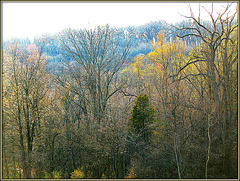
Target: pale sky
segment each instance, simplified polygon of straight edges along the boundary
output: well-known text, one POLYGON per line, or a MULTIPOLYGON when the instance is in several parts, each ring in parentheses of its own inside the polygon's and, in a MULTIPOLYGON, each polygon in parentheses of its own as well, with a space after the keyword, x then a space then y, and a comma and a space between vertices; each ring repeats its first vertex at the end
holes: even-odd
MULTIPOLYGON (((182 3, 144 2, 139 2, 133 3, 125 2, 94 2, 90 3, 82 2, 66 3, 68 2, 44 3, 19 3, 3 2, 3 40, 7 40, 13 38, 25 38, 27 37, 31 39, 36 36, 41 36, 39 35, 59 32, 65 28, 86 28, 98 25, 102 25, 109 24, 110 26, 121 27, 132 25, 143 25, 152 21, 164 20, 168 23, 174 23, 183 19, 178 13, 188 15, 188 8, 186 4, 182 3)), ((199 3, 190 3, 194 12, 198 12, 199 3)), ((220 10, 222 6, 226 6, 226 3, 218 3, 214 7, 220 10)), ((206 7, 210 7, 211 3, 202 3, 200 4, 206 7)), ((235 3, 234 7, 236 7, 235 3)))

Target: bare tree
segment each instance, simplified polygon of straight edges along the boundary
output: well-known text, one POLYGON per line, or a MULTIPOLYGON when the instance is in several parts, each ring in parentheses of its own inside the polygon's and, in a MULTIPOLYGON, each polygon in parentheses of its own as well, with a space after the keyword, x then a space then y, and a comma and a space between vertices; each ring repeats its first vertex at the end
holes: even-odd
POLYGON ((29 46, 28 53, 24 53, 18 45, 14 44, 7 48, 4 55, 5 67, 6 70, 5 79, 9 81, 7 85, 11 86, 12 91, 12 95, 6 94, 4 98, 3 97, 5 107, 4 108, 4 112, 11 112, 10 122, 14 123, 16 119, 17 122, 17 126, 21 156, 23 173, 24 178, 31 178, 32 153, 34 146, 34 139, 36 136, 36 132, 40 126, 40 123, 42 118, 44 106, 43 103, 46 97, 46 94, 49 88, 49 83, 50 77, 46 70, 46 58, 43 54, 43 47, 46 45, 43 41, 38 48, 36 45, 29 46))
POLYGON ((71 78, 70 84, 73 85, 75 93, 79 96, 82 111, 86 113, 85 115, 88 116, 88 121, 93 120, 100 124, 104 115, 107 105, 108 100, 118 91, 121 89, 124 83, 115 84, 119 71, 124 63, 127 62, 127 58, 129 53, 129 43, 124 39, 120 39, 117 35, 115 31, 107 26, 103 27, 100 26, 94 29, 74 30, 67 30, 63 32, 63 35, 60 40, 63 47, 66 51, 66 55, 71 57, 72 63, 69 64, 67 69, 71 78), (90 118, 92 114, 92 118, 90 118))
POLYGON ((213 3, 211 11, 209 11, 204 7, 203 7, 205 11, 209 14, 210 21, 208 22, 202 21, 200 15, 200 9, 198 17, 195 17, 190 5, 189 6, 190 16, 181 15, 184 17, 191 20, 192 22, 191 26, 185 27, 186 26, 180 27, 174 27, 179 31, 183 32, 187 30, 191 30, 191 33, 183 34, 178 34, 177 37, 183 38, 187 36, 191 36, 198 37, 207 47, 207 51, 201 52, 201 55, 197 56, 190 60, 187 64, 180 68, 179 73, 187 67, 192 64, 200 62, 207 62, 209 83, 210 90, 213 94, 213 98, 217 101, 219 101, 219 85, 216 74, 220 77, 216 64, 216 57, 217 51, 219 47, 226 39, 225 34, 230 34, 239 26, 234 23, 235 18, 237 11, 229 16, 231 4, 228 4, 226 8, 222 12, 214 12, 213 3), (215 18, 215 13, 217 15, 215 18))
MULTIPOLYGON (((232 145, 230 140, 232 127, 231 125, 237 120, 234 118, 230 118, 228 114, 236 114, 232 111, 234 106, 227 101, 230 100, 230 96, 236 97, 226 92, 228 88, 228 92, 232 93, 232 86, 234 83, 230 79, 230 72, 237 68, 232 65, 236 65, 236 61, 238 54, 236 47, 236 41, 233 40, 234 34, 238 26, 236 19, 237 10, 232 12, 231 8, 232 4, 227 4, 224 10, 217 12, 214 8, 214 2, 210 11, 203 7, 199 8, 199 14, 195 16, 190 5, 189 6, 190 15, 188 16, 182 15, 193 23, 188 26, 175 27, 178 32, 178 37, 182 38, 190 36, 199 38, 201 49, 197 50, 196 52, 184 66, 180 67, 178 73, 172 77, 175 77, 186 70, 190 65, 194 65, 198 71, 192 74, 188 72, 186 76, 180 80, 187 78, 192 84, 203 98, 203 91, 209 91, 206 96, 214 101, 213 104, 217 106, 214 120, 215 119, 218 124, 222 125, 223 145, 229 145, 223 148, 223 165, 224 175, 227 177, 233 177, 234 174, 231 167, 231 151, 232 145), (201 86, 197 86, 189 77, 201 77, 197 79, 206 82, 209 88, 203 90, 201 86), (200 16, 202 8, 209 16, 209 21, 203 21, 200 16), (228 47, 233 47, 231 52, 228 47), (220 115, 223 115, 224 119, 222 119, 220 115), (223 92, 221 91, 221 87, 223 88, 223 92), (183 33, 187 31, 189 33, 183 33), (225 110, 222 110, 223 106, 225 110)), ((210 126, 209 115, 207 115, 208 133, 209 143, 206 164, 206 179, 208 176, 208 165, 211 153, 210 150, 211 145, 210 132, 210 126)))

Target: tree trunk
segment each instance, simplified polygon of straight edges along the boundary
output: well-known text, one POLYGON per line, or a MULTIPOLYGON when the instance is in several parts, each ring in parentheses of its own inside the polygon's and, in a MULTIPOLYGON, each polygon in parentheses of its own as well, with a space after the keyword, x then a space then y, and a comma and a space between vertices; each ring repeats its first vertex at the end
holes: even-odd
POLYGON ((207 157, 205 169, 205 177, 207 180, 208 176, 208 165, 210 160, 210 156, 211 142, 210 131, 210 127, 211 121, 210 123, 211 119, 210 121, 210 115, 207 115, 208 127, 207 131, 208 139, 208 144, 207 153, 207 157))

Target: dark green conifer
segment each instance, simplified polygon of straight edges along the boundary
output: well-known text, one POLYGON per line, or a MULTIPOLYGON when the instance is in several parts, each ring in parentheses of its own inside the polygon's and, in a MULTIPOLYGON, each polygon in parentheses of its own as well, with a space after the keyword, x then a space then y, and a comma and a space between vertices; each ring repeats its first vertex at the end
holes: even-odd
POLYGON ((155 111, 153 107, 151 106, 150 101, 148 95, 144 94, 140 94, 142 95, 139 95, 136 101, 132 111, 132 116, 130 119, 130 130, 135 133, 138 134, 139 134, 145 139, 143 140, 148 140, 151 133, 150 124, 154 121, 155 117, 155 111))

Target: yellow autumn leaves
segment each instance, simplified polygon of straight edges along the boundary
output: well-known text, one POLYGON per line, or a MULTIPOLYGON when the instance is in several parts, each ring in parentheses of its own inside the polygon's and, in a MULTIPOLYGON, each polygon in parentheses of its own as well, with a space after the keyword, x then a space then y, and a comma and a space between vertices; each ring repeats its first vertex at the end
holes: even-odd
POLYGON ((133 74, 139 77, 141 77, 151 75, 156 75, 161 77, 164 76, 172 74, 177 72, 182 65, 186 62, 187 47, 186 46, 183 42, 178 39, 176 39, 171 42, 167 42, 165 36, 163 32, 162 32, 160 33, 159 33, 157 38, 157 42, 151 42, 151 44, 153 51, 152 51, 146 55, 142 54, 135 57, 134 62, 130 63, 122 72, 123 73, 133 74))

